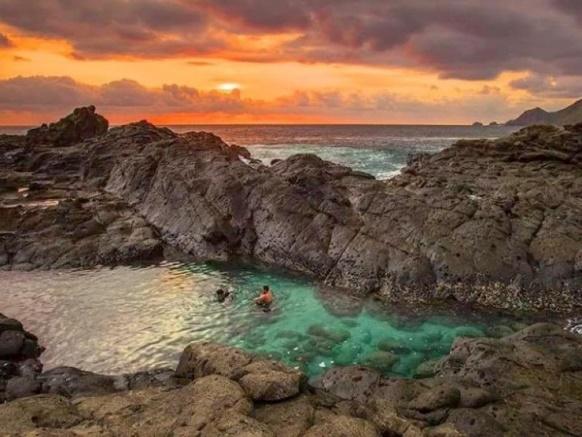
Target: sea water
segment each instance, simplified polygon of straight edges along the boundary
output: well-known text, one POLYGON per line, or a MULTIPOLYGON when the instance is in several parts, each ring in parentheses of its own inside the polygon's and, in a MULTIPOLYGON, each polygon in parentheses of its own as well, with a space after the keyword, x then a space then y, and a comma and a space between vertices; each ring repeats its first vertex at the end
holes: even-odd
MULTIPOLYGON (((283 159, 298 153, 313 153, 324 159, 354 168, 371 174, 379 179, 386 179, 397 174, 405 164, 409 154, 421 152, 435 153, 461 139, 480 138, 496 138, 513 132, 516 128, 499 125, 495 126, 455 126, 397 125, 180 125, 168 127, 179 133, 191 131, 203 131, 212 132, 221 137, 224 141, 248 147, 254 158, 259 159, 267 166, 275 159, 283 159)), ((0 133, 21 134, 26 132, 26 127, 0 127, 0 133)))
POLYGON ((334 290, 322 290, 310 279, 258 267, 209 264, 164 263, 151 267, 25 272, 0 272, 0 288, 1 312, 22 321, 27 329, 36 334, 47 349, 43 356, 45 368, 67 365, 102 373, 123 373, 166 366, 175 367, 181 352, 190 342, 213 341, 239 347, 254 353, 280 360, 314 377, 330 367, 357 364, 369 365, 388 375, 412 377, 423 362, 440 358, 448 352, 453 341, 459 336, 480 337, 500 328, 509 333, 515 321, 474 312, 438 311, 433 307, 416 308, 414 313, 345 295, 334 290), (253 303, 263 285, 268 285, 274 290, 275 302, 267 313, 253 303), (218 303, 215 294, 218 288, 231 289, 235 300, 226 304, 218 303))

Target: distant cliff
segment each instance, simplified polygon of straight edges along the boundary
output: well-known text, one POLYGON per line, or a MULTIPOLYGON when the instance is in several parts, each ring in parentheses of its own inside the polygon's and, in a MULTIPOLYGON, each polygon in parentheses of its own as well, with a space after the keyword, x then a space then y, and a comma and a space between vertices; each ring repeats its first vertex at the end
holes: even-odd
POLYGON ((514 126, 527 126, 537 124, 550 124, 564 126, 562 125, 575 124, 582 122, 582 98, 571 105, 561 110, 554 112, 549 112, 539 107, 525 111, 516 119, 508 121, 505 125, 514 126))

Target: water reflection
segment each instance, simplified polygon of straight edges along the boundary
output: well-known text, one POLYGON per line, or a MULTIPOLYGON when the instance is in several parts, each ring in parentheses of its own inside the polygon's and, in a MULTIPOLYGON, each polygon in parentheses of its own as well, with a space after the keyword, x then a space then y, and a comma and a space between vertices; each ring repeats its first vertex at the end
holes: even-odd
POLYGON ((316 291, 315 285, 305 279, 259 268, 196 264, 165 263, 158 266, 143 268, 123 267, 85 271, 23 272, 0 272, 2 311, 23 321, 29 330, 37 334, 47 349, 43 357, 46 367, 68 365, 103 373, 123 373, 161 366, 175 366, 180 353, 192 341, 209 340, 230 344, 282 360, 313 375, 331 366, 358 363, 374 366, 387 373, 411 377, 421 363, 446 354, 455 336, 484 336, 494 324, 502 332, 512 332, 514 321, 506 321, 457 312, 408 314, 347 298, 339 299, 336 294, 327 290, 316 291), (264 283, 274 288, 276 302, 272 312, 266 313, 255 307, 252 301, 264 283), (215 291, 219 288, 231 288, 236 295, 231 305, 216 303, 215 291))

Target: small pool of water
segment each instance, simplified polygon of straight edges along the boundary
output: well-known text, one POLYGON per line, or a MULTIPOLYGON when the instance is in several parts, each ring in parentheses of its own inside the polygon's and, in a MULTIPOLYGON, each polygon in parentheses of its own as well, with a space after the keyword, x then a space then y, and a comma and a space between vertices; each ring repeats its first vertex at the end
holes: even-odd
POLYGON ((334 292, 320 290, 308 279, 254 267, 226 267, 221 265, 166 263, 158 266, 135 268, 125 267, 79 271, 21 272, 0 272, 0 311, 23 322, 28 330, 38 335, 47 349, 43 356, 44 368, 66 365, 102 373, 126 373, 162 366, 175 367, 181 351, 192 341, 209 340, 229 344, 279 359, 314 376, 333 365, 365 364, 391 375, 412 377, 421 363, 444 356, 456 337, 506 333, 519 326, 519 322, 474 312, 445 311, 422 308, 413 313, 394 308, 382 308, 372 301, 363 302, 334 292), (273 288, 276 300, 272 311, 264 312, 251 301, 266 283, 273 288), (232 304, 220 304, 214 299, 217 288, 231 288, 236 293, 232 304))

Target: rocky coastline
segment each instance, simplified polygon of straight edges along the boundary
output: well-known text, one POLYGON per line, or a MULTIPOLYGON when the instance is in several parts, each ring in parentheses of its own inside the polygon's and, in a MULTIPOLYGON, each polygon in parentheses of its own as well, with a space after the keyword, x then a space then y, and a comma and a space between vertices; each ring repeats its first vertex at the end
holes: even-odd
POLYGON ((362 296, 373 295, 388 302, 414 303, 453 300, 513 311, 544 311, 571 313, 580 307, 582 299, 582 125, 564 127, 534 126, 498 140, 461 141, 436 155, 414 155, 400 175, 388 181, 376 181, 372 176, 307 155, 296 155, 267 167, 248 160, 250 153, 242 147, 228 145, 211 133, 193 132, 181 135, 143 122, 113 128, 91 107, 79 108, 59 122, 33 130, 24 136, 0 136, 0 269, 24 270, 154 262, 177 253, 198 260, 249 260, 310 275, 329 287, 348 290, 362 296))
POLYGON ((371 369, 355 366, 333 368, 311 382, 300 372, 278 362, 258 357, 237 349, 207 342, 190 344, 183 352, 176 369, 158 369, 131 375, 107 376, 65 367, 42 372, 38 356, 41 350, 32 334, 26 333, 18 321, 2 316, 0 322, 0 396, 11 402, 0 404, 0 436, 148 436, 171 435, 198 436, 296 437, 387 436, 473 436, 538 435, 569 436, 582 434, 582 338, 551 324, 536 324, 503 338, 458 338, 452 347, 449 355, 433 365, 424 377, 413 379, 386 378, 371 369), (35 345, 6 353, 15 332, 35 345), (33 360, 38 366, 31 372, 29 360, 33 360), (10 376, 4 371, 12 368, 10 376))

